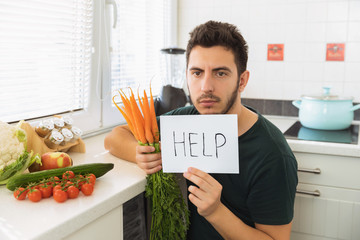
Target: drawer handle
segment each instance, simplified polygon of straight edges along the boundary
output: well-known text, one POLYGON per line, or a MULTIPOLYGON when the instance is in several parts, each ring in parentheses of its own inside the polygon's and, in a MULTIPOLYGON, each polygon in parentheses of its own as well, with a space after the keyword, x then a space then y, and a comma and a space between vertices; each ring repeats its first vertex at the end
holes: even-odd
POLYGON ((298 172, 312 173, 316 174, 320 174, 321 172, 322 171, 318 168, 313 169, 303 168, 298 168, 298 172))
POLYGON ((313 191, 309 191, 305 190, 297 189, 296 192, 297 193, 309 195, 319 197, 320 195, 320 191, 318 190, 313 191))

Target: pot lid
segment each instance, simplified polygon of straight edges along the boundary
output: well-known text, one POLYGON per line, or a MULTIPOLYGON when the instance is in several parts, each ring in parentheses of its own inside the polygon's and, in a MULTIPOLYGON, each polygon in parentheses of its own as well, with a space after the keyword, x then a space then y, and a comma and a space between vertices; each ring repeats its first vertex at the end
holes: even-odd
POLYGON ((334 95, 330 94, 330 87, 323 87, 323 94, 319 96, 315 95, 303 95, 302 98, 312 100, 319 100, 332 101, 351 100, 354 98, 352 97, 341 97, 337 95, 334 95))

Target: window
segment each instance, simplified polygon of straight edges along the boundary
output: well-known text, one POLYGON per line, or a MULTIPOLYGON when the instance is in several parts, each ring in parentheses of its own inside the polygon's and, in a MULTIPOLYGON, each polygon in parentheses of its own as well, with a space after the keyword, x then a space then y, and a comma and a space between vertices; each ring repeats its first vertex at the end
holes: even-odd
MULTIPOLYGON (((118 89, 130 87, 136 90, 139 86, 142 89, 148 89, 151 81, 152 91, 155 96, 160 92, 161 84, 161 69, 163 68, 164 60, 162 56, 161 49, 173 45, 175 37, 173 32, 176 27, 176 12, 174 12, 176 1, 162 0, 152 0, 154 1, 142 0, 131 1, 123 0, 116 0, 117 10, 117 17, 112 19, 116 22, 116 27, 111 29, 109 34, 111 66, 110 73, 111 84, 108 91, 104 93, 106 97, 112 94, 118 89)), ((106 116, 113 116, 116 112, 115 119, 122 118, 111 102, 107 105, 109 113, 106 116)))
MULTIPOLYGON (((160 50, 168 45, 169 19, 170 6, 169 1, 159 0, 154 1, 142 0, 132 1, 122 0, 118 0, 118 6, 117 28, 112 33, 111 73, 112 87, 112 91, 122 88, 128 87, 137 88, 139 84, 148 84, 151 78, 155 77, 160 73, 161 54, 160 50)), ((153 84, 153 89, 155 93, 159 93, 160 82, 156 80, 153 84)))
POLYGON ((133 0, 59 0, 55 1, 39 0, 0 0, 0 121, 15 122, 22 120, 37 119, 58 114, 68 114, 74 118, 74 124, 80 126, 85 133, 103 129, 125 121, 110 100, 114 90, 130 86, 136 88, 140 85, 145 88, 153 77, 152 84, 154 95, 160 91, 160 79, 155 76, 159 74, 161 56, 160 49, 176 43, 176 0, 133 0))
POLYGON ((0 7, 0 120, 9 122, 51 115, 66 112, 86 109, 89 103, 88 99, 91 74, 93 7, 91 0, 35 1, 11 0, 12 1, 0 0, 0 7))

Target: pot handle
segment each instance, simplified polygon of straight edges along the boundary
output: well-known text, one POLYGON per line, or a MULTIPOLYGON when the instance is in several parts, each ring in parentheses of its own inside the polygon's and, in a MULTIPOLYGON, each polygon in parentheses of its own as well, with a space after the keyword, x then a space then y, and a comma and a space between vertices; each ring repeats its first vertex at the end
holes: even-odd
POLYGON ((350 111, 354 111, 358 109, 360 109, 360 104, 353 106, 350 110, 350 111))
MULTIPOLYGON (((293 103, 292 104, 296 107, 300 109, 301 104, 301 100, 295 100, 291 102, 293 103)), ((358 104, 357 106, 359 106, 358 104)))

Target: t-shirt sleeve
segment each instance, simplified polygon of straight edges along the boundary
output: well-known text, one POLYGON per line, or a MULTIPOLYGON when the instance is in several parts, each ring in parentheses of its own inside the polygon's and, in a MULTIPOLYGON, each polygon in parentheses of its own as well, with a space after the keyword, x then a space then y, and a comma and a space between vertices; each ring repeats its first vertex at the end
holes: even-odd
POLYGON ((255 171, 257 175, 253 176, 251 191, 249 193, 247 202, 252 218, 255 223, 270 225, 281 225, 290 223, 293 218, 294 204, 297 182, 297 163, 293 156, 280 156, 276 157, 274 156, 269 159, 264 159, 264 164, 260 164, 261 168, 255 171))

